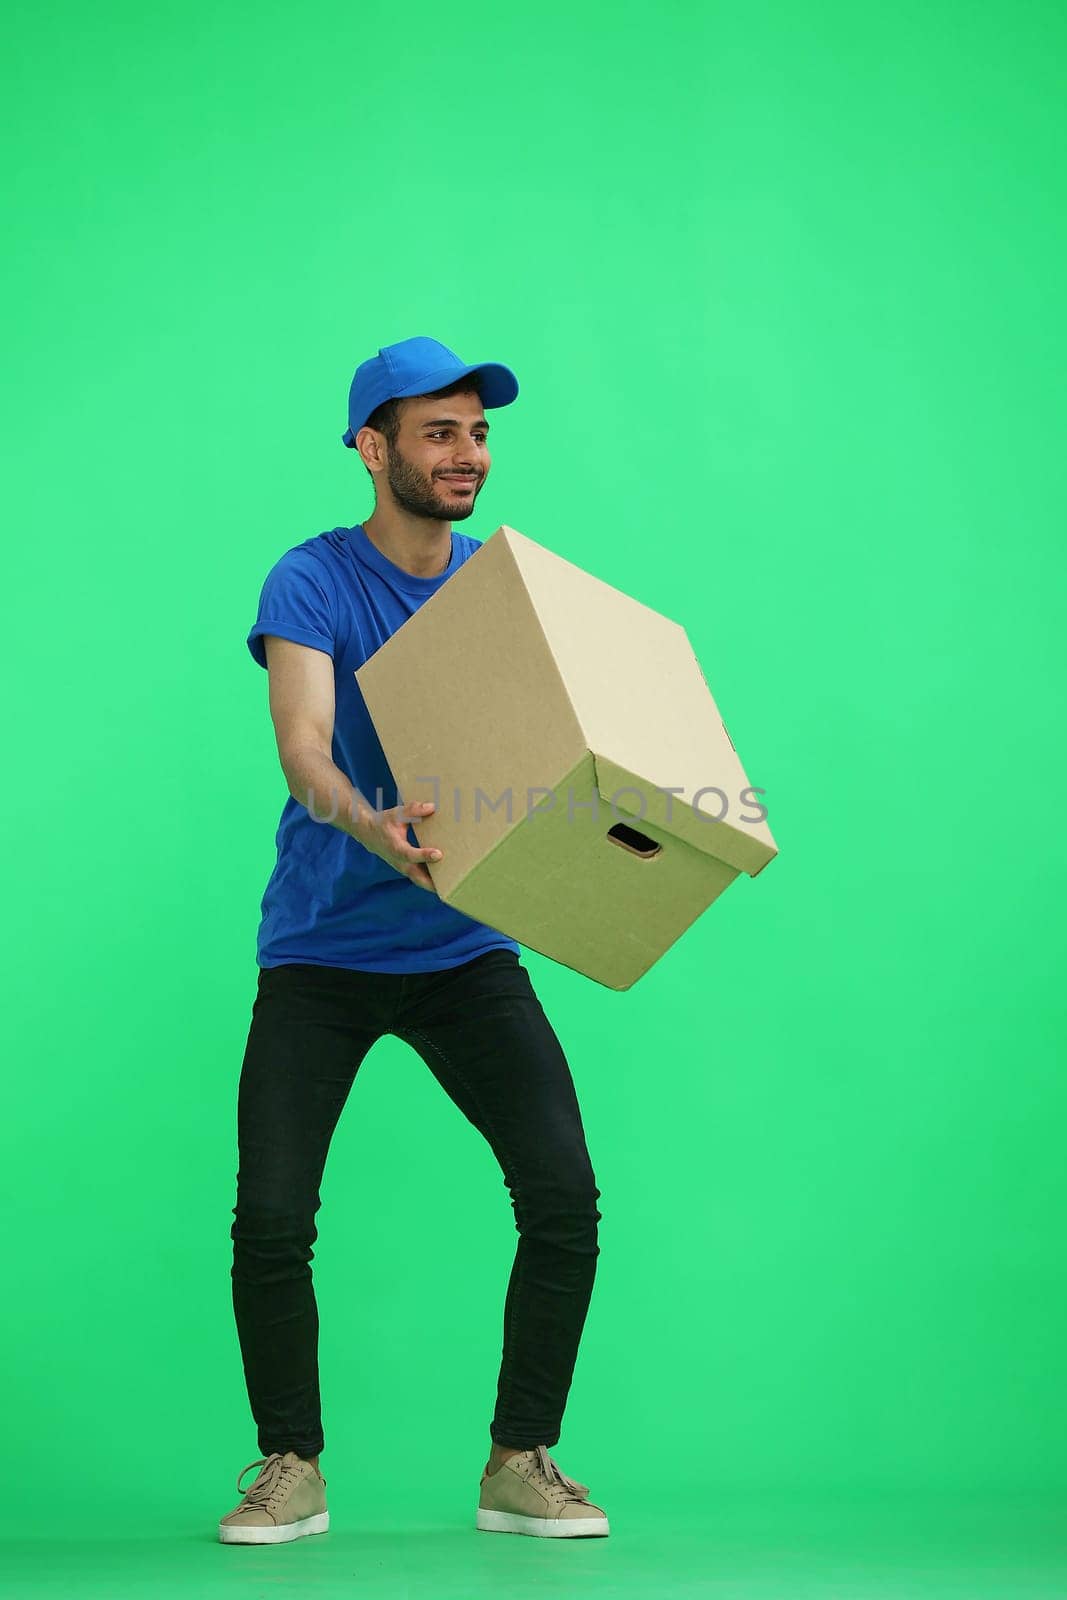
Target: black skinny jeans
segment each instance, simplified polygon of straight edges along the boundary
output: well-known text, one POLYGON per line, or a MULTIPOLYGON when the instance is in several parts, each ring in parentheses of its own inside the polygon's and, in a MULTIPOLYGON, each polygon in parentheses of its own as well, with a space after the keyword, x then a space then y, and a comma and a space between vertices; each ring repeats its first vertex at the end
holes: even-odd
POLYGON ((573 1080, 562 1048, 516 952, 497 948, 453 968, 427 973, 385 974, 300 963, 261 969, 238 1091, 238 1174, 233 1226, 232 1296, 249 1399, 262 1455, 290 1450, 307 1459, 323 1449, 318 1366, 318 1317, 311 1272, 320 1186, 330 1140, 360 1064, 376 1040, 388 1033, 411 1043, 463 1114, 487 1139, 503 1171, 519 1237, 504 1304, 502 1357, 490 1434, 494 1441, 526 1448, 556 1444, 596 1271, 599 1190, 595 1184, 573 1080))

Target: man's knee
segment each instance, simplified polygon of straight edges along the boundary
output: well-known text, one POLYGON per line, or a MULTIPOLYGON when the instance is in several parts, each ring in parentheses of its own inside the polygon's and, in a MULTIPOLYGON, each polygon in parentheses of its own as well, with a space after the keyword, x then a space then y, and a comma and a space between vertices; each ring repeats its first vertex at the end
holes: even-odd
POLYGON ((591 1173, 581 1179, 571 1175, 553 1180, 545 1177, 517 1184, 513 1190, 513 1205, 517 1229, 524 1237, 583 1254, 596 1254, 598 1250, 598 1224, 602 1216, 597 1204, 600 1194, 591 1173))
POLYGON ((229 1233, 234 1245, 232 1275, 246 1281, 265 1283, 287 1280, 307 1274, 314 1255, 313 1246, 318 1236, 313 1212, 263 1206, 239 1200, 233 1211, 235 1216, 229 1233))

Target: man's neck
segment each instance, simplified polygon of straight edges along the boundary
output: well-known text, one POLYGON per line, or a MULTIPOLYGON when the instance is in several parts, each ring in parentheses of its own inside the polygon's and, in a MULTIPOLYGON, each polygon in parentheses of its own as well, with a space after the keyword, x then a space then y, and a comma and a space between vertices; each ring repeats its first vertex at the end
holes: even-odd
POLYGON ((363 530, 373 545, 397 567, 415 577, 428 578, 439 576, 447 569, 451 559, 452 539, 451 523, 411 515, 399 510, 386 512, 379 506, 362 524, 363 530))

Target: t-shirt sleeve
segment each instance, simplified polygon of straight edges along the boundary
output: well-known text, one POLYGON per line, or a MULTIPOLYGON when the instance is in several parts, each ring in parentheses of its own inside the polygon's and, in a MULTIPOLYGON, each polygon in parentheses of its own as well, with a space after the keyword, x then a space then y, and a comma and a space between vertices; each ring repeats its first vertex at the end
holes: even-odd
POLYGON ((337 631, 336 603, 328 574, 316 558, 298 548, 287 552, 272 567, 262 587, 256 621, 245 640, 254 660, 263 668, 267 666, 263 635, 271 634, 321 650, 333 656, 337 631))

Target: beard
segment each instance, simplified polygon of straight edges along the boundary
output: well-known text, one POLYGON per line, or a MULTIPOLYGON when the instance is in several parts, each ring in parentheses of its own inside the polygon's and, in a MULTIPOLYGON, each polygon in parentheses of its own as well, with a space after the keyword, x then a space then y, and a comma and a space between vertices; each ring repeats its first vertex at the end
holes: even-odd
POLYGON ((389 450, 387 465, 387 479, 390 490, 397 504, 410 513, 432 519, 447 522, 462 520, 471 515, 484 478, 476 476, 474 492, 468 497, 461 497, 452 493, 448 485, 424 474, 396 450, 389 450))

